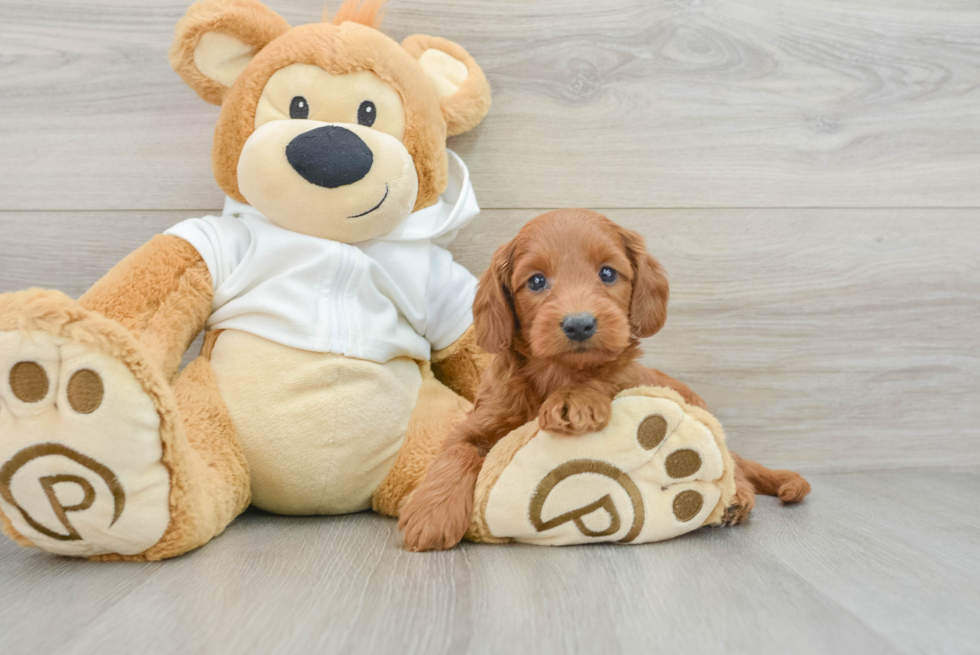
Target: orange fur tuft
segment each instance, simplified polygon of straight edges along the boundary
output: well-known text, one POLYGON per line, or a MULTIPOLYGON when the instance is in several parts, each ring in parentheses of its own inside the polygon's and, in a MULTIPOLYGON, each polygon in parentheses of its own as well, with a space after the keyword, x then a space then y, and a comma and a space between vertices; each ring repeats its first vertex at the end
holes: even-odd
MULTIPOLYGON (((335 25, 339 25, 344 22, 352 22, 378 29, 384 17, 383 6, 386 0, 346 0, 330 22, 335 25)), ((324 7, 322 21, 327 23, 329 19, 327 9, 324 7)))

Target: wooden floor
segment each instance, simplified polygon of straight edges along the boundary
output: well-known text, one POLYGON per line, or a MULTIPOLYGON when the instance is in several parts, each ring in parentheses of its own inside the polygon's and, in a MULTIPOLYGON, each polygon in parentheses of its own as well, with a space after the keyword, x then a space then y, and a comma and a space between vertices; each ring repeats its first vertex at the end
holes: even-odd
MULTIPOLYGON (((690 383, 713 407, 737 452, 774 466, 796 467, 810 476, 816 491, 802 506, 786 510, 765 498, 746 527, 700 532, 658 546, 552 548, 468 546, 447 554, 415 555, 400 552, 393 522, 369 515, 313 519, 247 514, 211 545, 175 561, 150 565, 94 564, 51 557, 0 539, 0 652, 7 653, 171 652, 518 653, 980 653, 980 235, 980 0, 390 0, 384 29, 396 38, 423 31, 459 41, 482 64, 493 87, 494 107, 481 127, 449 143, 468 162, 483 213, 452 245, 457 259, 478 274, 495 248, 538 212, 557 207, 589 206, 642 233, 671 276, 670 318, 663 332, 645 343, 648 362, 690 383)), ((217 109, 201 102, 170 69, 165 58, 175 24, 191 0, 0 0, 0 293, 34 285, 78 295, 131 250, 179 220, 219 210, 223 196, 211 176, 209 150, 217 109)), ((266 0, 295 25, 319 19, 322 0, 266 0)))
POLYGON ((980 471, 903 471, 815 475, 812 500, 790 510, 767 498, 745 526, 699 531, 672 541, 633 547, 613 545, 559 548, 467 545, 445 554, 412 554, 401 551, 394 521, 369 514, 300 519, 249 512, 211 544, 178 560, 147 565, 86 563, 20 550, 10 542, 0 542, 0 619, 5 653, 338 653, 452 655, 463 653, 794 653, 976 653, 980 598, 980 527, 975 523, 980 471))

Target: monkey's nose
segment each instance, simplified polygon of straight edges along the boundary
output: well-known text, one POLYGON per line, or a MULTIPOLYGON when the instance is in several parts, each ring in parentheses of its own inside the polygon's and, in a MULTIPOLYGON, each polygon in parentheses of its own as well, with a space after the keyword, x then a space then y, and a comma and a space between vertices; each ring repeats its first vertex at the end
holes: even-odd
POLYGON ((597 324, 595 317, 589 313, 578 313, 568 315, 562 320, 561 327, 566 336, 572 341, 581 342, 585 341, 592 337, 596 330, 597 324))
POLYGON ((343 127, 327 125, 304 132, 292 139, 286 148, 287 159, 296 172, 309 182, 321 187, 334 188, 351 184, 364 178, 373 166, 373 153, 364 141, 352 131, 343 127))

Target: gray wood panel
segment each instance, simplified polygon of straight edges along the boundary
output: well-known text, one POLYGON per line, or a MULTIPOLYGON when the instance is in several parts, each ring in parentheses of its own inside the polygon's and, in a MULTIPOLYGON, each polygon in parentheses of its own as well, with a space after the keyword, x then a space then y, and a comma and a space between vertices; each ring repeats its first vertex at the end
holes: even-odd
POLYGON ((394 520, 368 515, 304 518, 247 513, 211 544, 179 559, 156 564, 91 564, 24 549, 0 539, 0 585, 7 600, 0 607, 5 654, 120 652, 161 653, 274 652, 439 654, 476 653, 797 653, 962 653, 975 651, 976 608, 980 602, 980 531, 973 520, 980 470, 964 471, 907 471, 813 476, 814 493, 801 507, 785 508, 765 497, 746 526, 699 531, 673 541, 639 546, 604 545, 561 548, 466 545, 448 553, 414 554, 401 551, 394 520))
POLYGON ((976 621, 980 616, 980 534, 976 501, 980 494, 980 480, 974 471, 935 471, 909 470, 892 473, 876 472, 815 479, 817 495, 797 508, 797 513, 775 511, 756 522, 750 537, 778 562, 846 610, 860 615, 864 623, 890 640, 896 650, 935 653, 972 653, 978 650, 976 621))
MULTIPOLYGON (((672 279, 670 318, 662 333, 646 341, 647 362, 691 384, 706 398, 725 426, 734 449, 771 464, 825 470, 980 464, 980 329, 980 210, 856 210, 776 209, 770 210, 609 210, 609 217, 644 234, 672 279)), ((192 214, 187 212, 0 213, 0 292, 41 285, 78 296, 119 259, 156 233, 192 214)), ((452 245, 457 258, 478 275, 494 250, 538 212, 528 210, 486 210, 452 245)))
MULTIPOLYGON (((494 90, 494 106, 482 127, 449 143, 469 164, 484 213, 452 246, 457 259, 479 274, 495 249, 540 210, 561 206, 605 207, 610 218, 641 232, 672 277, 671 317, 663 332, 645 343, 647 362, 690 383, 709 401, 741 455, 807 472, 815 492, 793 509, 763 498, 747 525, 640 547, 595 546, 558 549, 466 545, 447 554, 402 553, 394 521, 375 516, 293 518, 248 512, 211 544, 175 561, 150 564, 92 564, 23 549, 0 536, 0 638, 4 654, 117 652, 450 653, 975 653, 980 585, 980 533, 975 506, 980 487, 980 122, 980 1, 960 0, 390 0, 384 29, 396 38, 424 31, 459 41, 483 64, 494 90)), ((200 101, 170 69, 165 58, 175 23, 192 0, 0 0, 0 293, 40 285, 78 296, 124 255, 177 221, 221 208, 223 197, 211 177, 209 151, 217 109, 200 101)), ((318 19, 322 0, 266 0, 295 25, 318 19)))
MULTIPOLYGON (((426 30, 463 43, 486 68, 496 99, 485 125, 451 143, 470 163, 481 204, 493 208, 573 206, 621 207, 818 206, 980 206, 980 160, 980 3, 957 0, 713 0, 607 0, 391 0, 385 29, 395 37, 426 30)), ((176 22, 191 0, 4 0, 0 5, 0 117, 0 209, 192 209, 220 205, 220 194, 210 175, 209 148, 217 109, 200 102, 169 68, 165 55, 176 22)), ((320 0, 269 0, 269 4, 296 24, 318 19, 320 0)))

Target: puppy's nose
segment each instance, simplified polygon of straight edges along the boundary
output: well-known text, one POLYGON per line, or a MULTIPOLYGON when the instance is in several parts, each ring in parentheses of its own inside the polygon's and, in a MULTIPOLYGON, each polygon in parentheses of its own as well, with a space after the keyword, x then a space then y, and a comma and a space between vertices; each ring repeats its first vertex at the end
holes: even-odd
POLYGON ((287 159, 296 172, 309 182, 320 187, 333 188, 351 184, 364 178, 373 166, 373 153, 364 141, 352 131, 343 127, 328 125, 313 129, 298 135, 290 141, 286 148, 287 159))
POLYGON ((572 341, 581 342, 585 341, 592 337, 596 330, 597 324, 595 317, 589 313, 578 313, 565 316, 561 324, 562 329, 566 336, 572 341))

